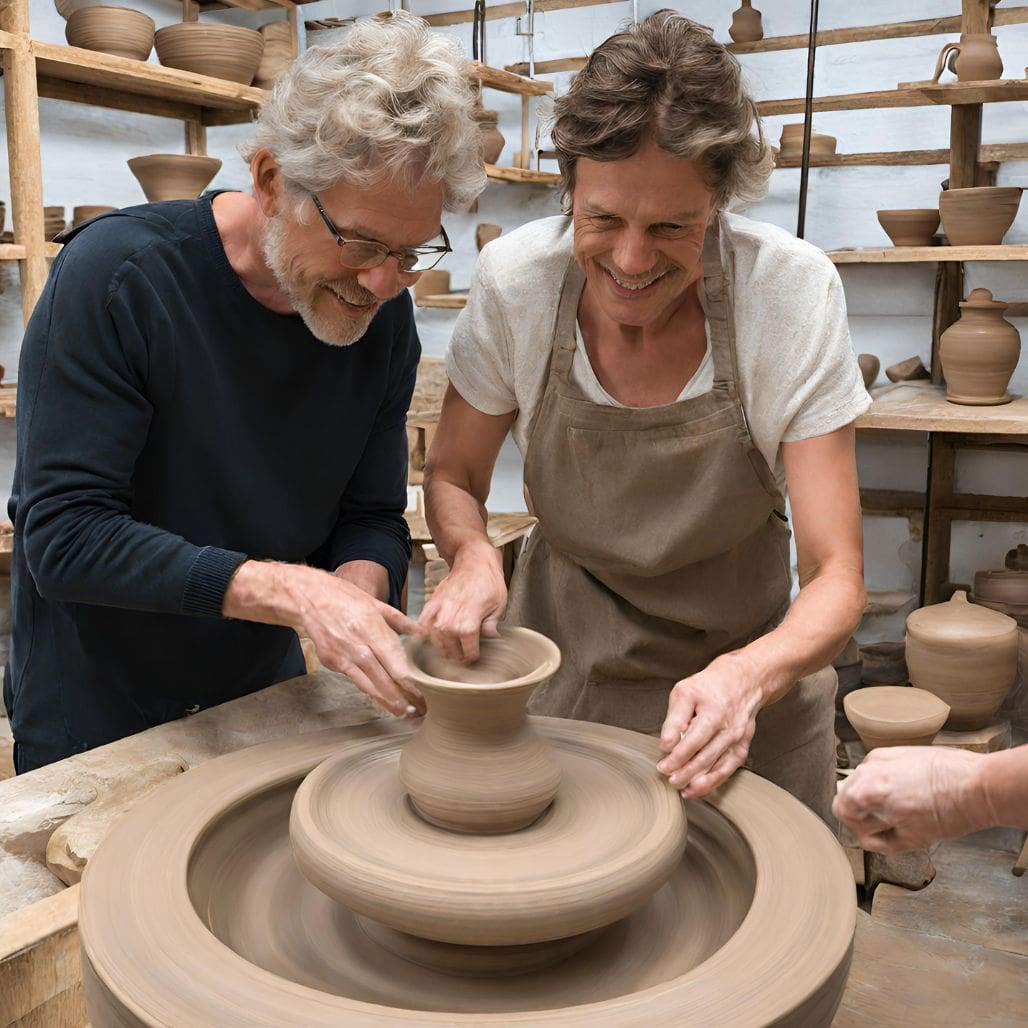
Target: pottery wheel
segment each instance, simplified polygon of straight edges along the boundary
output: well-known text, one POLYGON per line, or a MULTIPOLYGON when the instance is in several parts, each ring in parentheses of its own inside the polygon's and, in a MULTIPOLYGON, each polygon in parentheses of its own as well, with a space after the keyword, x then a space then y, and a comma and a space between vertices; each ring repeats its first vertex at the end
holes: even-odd
MULTIPOLYGON (((365 1025, 433 1025, 534 1024, 643 1026, 695 1023, 830 1023, 845 983, 855 924, 855 892, 849 865, 833 837, 814 815, 781 790, 744 771, 706 801, 689 804, 689 843, 670 880, 635 912, 596 934, 585 947, 559 964, 513 978, 465 978, 420 967, 382 948, 362 929, 359 917, 312 886, 295 867, 288 838, 289 809, 302 780, 321 762, 350 746, 402 740, 410 725, 379 723, 282 739, 210 761, 171 781, 117 822, 89 863, 82 884, 79 927, 87 1002, 93 1028, 144 1026, 324 1028, 350 1022, 365 1025)), ((660 756, 655 740, 625 732, 651 766, 660 756)), ((576 723, 539 719, 545 732, 574 731, 576 723)))
POLYGON ((294 854, 301 871, 318 888, 354 912, 422 938, 467 945, 513 945, 565 938, 610 924, 634 910, 660 886, 680 861, 686 841, 686 816, 681 799, 656 770, 652 757, 639 751, 632 734, 605 726, 556 721, 540 728, 561 769, 561 786, 554 801, 538 820, 521 831, 497 835, 457 834, 424 821, 410 805, 399 777, 400 740, 386 737, 355 745, 315 769, 297 791, 289 824, 294 854))

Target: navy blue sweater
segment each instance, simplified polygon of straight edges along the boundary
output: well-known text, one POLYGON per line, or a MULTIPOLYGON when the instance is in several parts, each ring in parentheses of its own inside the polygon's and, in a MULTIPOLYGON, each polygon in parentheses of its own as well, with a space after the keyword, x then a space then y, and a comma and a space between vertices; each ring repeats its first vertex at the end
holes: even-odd
POLYGON ((352 559, 374 560, 388 570, 392 603, 397 603, 411 550, 406 523, 406 416, 420 351, 408 293, 383 305, 364 337, 350 346, 329 346, 314 338, 299 317, 275 315, 250 296, 232 269, 216 229, 210 197, 129 208, 87 223, 63 247, 27 328, 20 360, 16 469, 9 510, 16 529, 12 578, 12 645, 3 689, 16 742, 16 764, 20 772, 246 693, 304 671, 296 636, 290 629, 222 618, 221 606, 229 578, 246 557, 305 563, 331 570, 352 559))

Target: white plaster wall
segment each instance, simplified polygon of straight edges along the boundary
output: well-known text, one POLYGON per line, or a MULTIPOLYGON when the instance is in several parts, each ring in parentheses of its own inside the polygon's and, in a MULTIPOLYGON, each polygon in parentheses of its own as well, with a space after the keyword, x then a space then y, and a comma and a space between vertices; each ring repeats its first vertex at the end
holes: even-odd
MULTIPOLYGON (((42 100, 44 202, 127 205, 143 197, 124 161, 137 154, 182 151, 182 127, 174 122, 42 100)), ((809 186, 806 237, 821 247, 884 245, 888 242, 874 215, 878 207, 935 206, 945 166, 812 169, 809 186)), ((933 266, 842 266, 855 350, 878 353, 884 366, 916 353, 929 359, 933 266)), ((817 54, 815 91, 824 94, 891 88, 899 82, 928 78, 946 37, 932 36, 821 48, 817 54)), ((838 136, 840 152, 947 147, 949 107, 816 114, 816 129, 838 136)), ((457 251, 448 262, 454 289, 467 286, 474 259, 474 224, 483 220, 508 228, 558 211, 555 189, 490 183, 475 215, 448 215, 447 226, 457 251)), ((536 15, 535 59, 583 55, 632 15, 628 2, 536 15)), ((866 518, 867 583, 872 590, 916 590, 920 546, 903 519, 866 518)), ((959 0, 863 0, 821 0, 821 29, 959 14, 959 0)), ((862 483, 875 488, 923 489, 925 448, 921 437, 897 445, 874 442, 860 445, 859 464, 862 483)), ((976 568, 1000 565, 1005 549, 1028 536, 1023 526, 959 525, 954 533, 953 578, 968 581, 976 568)), ((747 80, 758 99, 802 96, 807 56, 802 50, 741 56, 747 80)), ((958 464, 959 487, 1012 494, 1028 488, 1028 468, 1020 454, 963 455, 958 464)), ((17 276, 11 264, 0 266, 0 364, 15 366, 21 329, 17 276)), ((775 171, 767 198, 751 210, 751 216, 795 230, 800 171, 775 171)), ((226 162, 212 185, 245 188, 248 174, 235 149, 248 136, 245 126, 209 129, 209 151, 226 162)), ((976 264, 968 267, 967 288, 984 284, 1005 300, 1028 300, 1023 265, 976 264)), ((1028 142, 1028 105, 996 104, 985 107, 984 142, 1028 142)), ((758 0, 766 36, 806 32, 810 6, 803 0, 758 0)), ((528 58, 527 44, 510 20, 488 22, 486 61, 496 67, 528 58)), ((502 453, 489 503, 496 510, 523 509, 518 456, 509 444, 502 453)), ((426 355, 443 355, 456 313, 419 309, 417 317, 426 355)), ((737 0, 692 0, 671 5, 713 28, 723 40, 737 0)), ((509 163, 520 142, 519 98, 489 91, 486 102, 500 112, 500 128, 509 140, 500 161, 509 163)), ((1028 26, 996 30, 1008 77, 1017 77, 1028 61, 1028 26)), ((304 17, 347 17, 384 10, 386 0, 324 0, 303 7, 304 17)), ((64 24, 49 0, 30 0, 35 37, 62 43, 64 24)), ((13 445, 13 426, 0 420, 0 496, 7 494, 13 445)), ((162 25, 177 20, 178 5, 172 0, 132 0, 162 25)), ((470 0, 410 0, 416 14, 471 7, 470 0)), ((204 16, 254 26, 279 14, 234 11, 204 16)), ((1028 166, 1012 162, 1001 167, 999 183, 1028 184, 1028 166)), ((1024 205, 1007 241, 1028 243, 1028 205, 1024 205)), ((471 25, 443 29, 471 51, 471 25)), ((776 141, 783 124, 802 119, 775 117, 765 120, 765 131, 776 141)), ((1028 359, 1015 375, 1013 389, 1028 391, 1028 359)), ((310 33, 308 45, 330 42, 338 32, 310 33)), ((669 4, 638 0, 640 16, 669 4)), ((0 198, 8 196, 7 167, 0 164, 0 198)), ((877 637, 894 628, 878 622, 865 630, 877 637)), ((552 76, 562 90, 570 76, 552 76)))

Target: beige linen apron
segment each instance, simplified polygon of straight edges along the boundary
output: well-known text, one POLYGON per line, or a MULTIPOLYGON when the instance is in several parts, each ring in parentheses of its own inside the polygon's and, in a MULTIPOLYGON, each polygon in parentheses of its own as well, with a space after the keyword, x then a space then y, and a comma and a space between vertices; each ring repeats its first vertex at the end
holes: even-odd
MULTIPOLYGON (((790 599, 789 538, 783 499, 767 464, 751 439, 738 394, 731 302, 721 262, 719 229, 716 221, 708 232, 703 251, 705 299, 714 368, 712 391, 667 405, 642 409, 607 406, 588 401, 572 380, 576 319, 585 277, 573 259, 569 264, 557 310, 548 380, 531 428, 525 463, 526 494, 539 522, 518 562, 508 604, 507 622, 534 628, 555 639, 564 654, 560 671, 532 697, 531 712, 608 723, 651 734, 661 729, 673 683, 701 670, 720 654, 736 649, 774 628, 783 617, 790 599)), ((830 668, 802 680, 781 701, 760 711, 748 765, 795 795, 827 820, 834 788, 834 672, 830 668)))

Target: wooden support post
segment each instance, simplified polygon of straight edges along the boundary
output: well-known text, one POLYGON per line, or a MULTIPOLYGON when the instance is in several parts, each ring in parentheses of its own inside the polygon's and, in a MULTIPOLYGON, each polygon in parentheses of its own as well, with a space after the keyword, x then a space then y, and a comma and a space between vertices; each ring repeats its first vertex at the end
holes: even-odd
POLYGON ((942 333, 959 319, 959 303, 963 298, 963 274, 964 266, 962 262, 940 262, 937 267, 934 301, 932 333, 932 345, 930 369, 932 383, 938 385, 943 384, 944 380, 943 370, 939 356, 939 343, 942 333))
POLYGON ((529 115, 529 96, 521 95, 521 146, 520 159, 517 163, 520 168, 528 169, 531 165, 531 149, 529 134, 530 122, 529 115))
MULTIPOLYGON (((206 126, 197 120, 185 120, 184 124, 185 154, 207 156, 207 137, 206 126)), ((199 4, 194 0, 182 0, 182 22, 194 22, 199 20, 199 4)))
POLYGON ((926 490, 926 502, 922 546, 921 605, 928 605, 940 602, 942 585, 948 580, 949 571, 952 517, 948 509, 953 506, 955 461, 956 448, 952 439, 941 433, 929 433, 929 460, 926 490))
POLYGON ((27 323, 48 275, 43 220, 42 176, 40 154, 40 134, 35 59, 31 47, 28 1, 0 6, 0 28, 15 35, 14 46, 3 51, 2 65, 6 84, 5 90, 7 139, 14 241, 25 248, 25 257, 19 263, 22 297, 23 319, 27 323))

